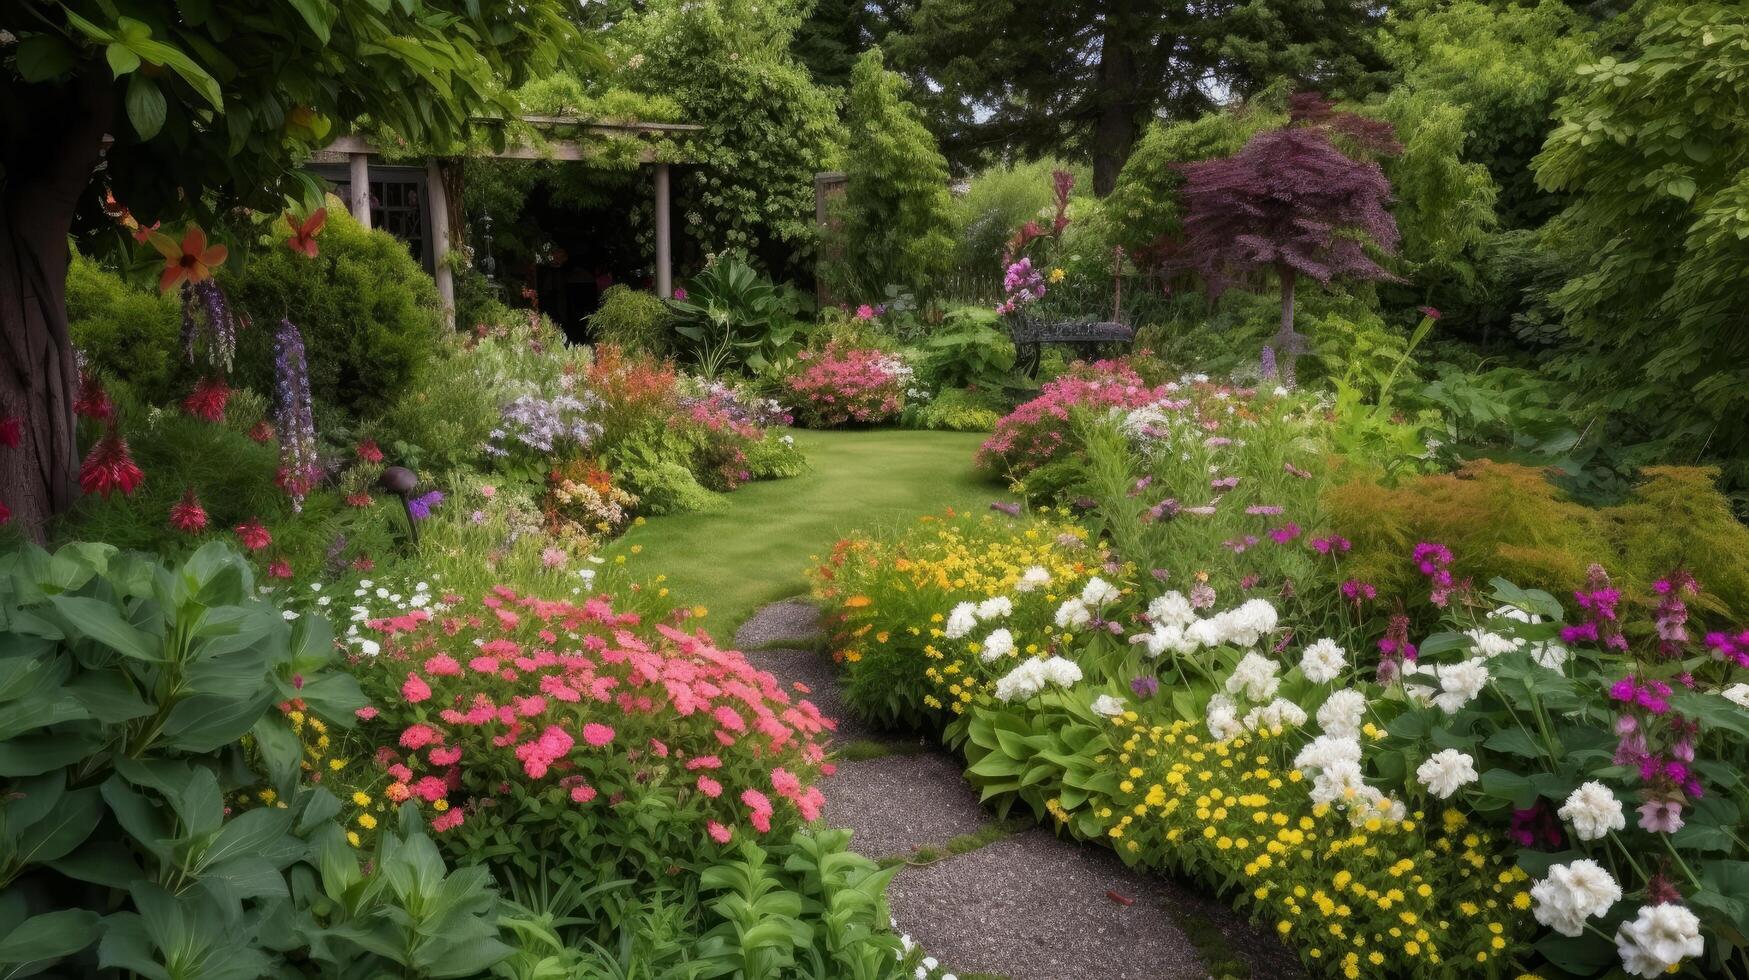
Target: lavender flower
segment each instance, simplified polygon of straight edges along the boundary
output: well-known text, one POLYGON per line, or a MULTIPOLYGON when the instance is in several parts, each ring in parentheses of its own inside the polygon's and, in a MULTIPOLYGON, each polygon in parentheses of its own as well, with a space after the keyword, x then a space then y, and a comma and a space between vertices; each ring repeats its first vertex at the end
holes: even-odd
POLYGON ((302 500, 320 477, 305 346, 298 328, 287 319, 282 319, 274 338, 275 386, 273 405, 273 424, 280 446, 281 464, 278 481, 291 497, 295 511, 301 511, 302 500))
POLYGON ((445 499, 445 495, 439 490, 433 490, 408 500, 408 511, 414 520, 421 521, 428 519, 432 509, 445 499))
POLYGON ((236 349, 236 322, 222 289, 211 278, 198 283, 184 282, 181 288, 182 309, 181 344, 184 361, 195 364, 197 343, 204 333, 204 348, 208 365, 228 371, 233 365, 236 349))
POLYGON ((569 443, 579 448, 587 446, 602 433, 601 425, 587 420, 586 415, 600 403, 591 394, 580 397, 562 393, 549 399, 533 395, 522 395, 501 408, 501 425, 491 433, 486 451, 493 456, 508 456, 509 449, 503 444, 509 439, 542 454, 553 453, 556 447, 569 443))
POLYGON ((1144 699, 1152 697, 1159 689, 1159 680, 1153 676, 1144 675, 1133 678, 1130 684, 1131 689, 1138 698, 1144 699))
POLYGON ((1262 348, 1261 356, 1260 375, 1262 380, 1267 381, 1275 380, 1277 373, 1277 366, 1275 352, 1272 346, 1266 345, 1262 348))

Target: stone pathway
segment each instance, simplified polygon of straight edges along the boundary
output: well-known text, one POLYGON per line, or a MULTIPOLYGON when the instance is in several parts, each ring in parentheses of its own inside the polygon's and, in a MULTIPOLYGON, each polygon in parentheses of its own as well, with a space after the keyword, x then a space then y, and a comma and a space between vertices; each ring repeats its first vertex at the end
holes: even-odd
POLYGON ((1002 822, 980 805, 976 792, 961 778, 961 762, 938 746, 874 731, 845 711, 832 662, 818 651, 821 635, 818 611, 804 601, 792 600, 767 605, 744 624, 734 640, 753 662, 787 682, 801 681, 824 713, 839 720, 837 773, 823 781, 828 825, 853 829, 855 850, 882 862, 906 862, 888 892, 897 927, 964 980, 1195 980, 1234 977, 1270 980, 1304 976, 1295 956, 1270 933, 1243 920, 1223 903, 1169 878, 1127 868, 1107 849, 1060 838, 1028 821, 1002 822))

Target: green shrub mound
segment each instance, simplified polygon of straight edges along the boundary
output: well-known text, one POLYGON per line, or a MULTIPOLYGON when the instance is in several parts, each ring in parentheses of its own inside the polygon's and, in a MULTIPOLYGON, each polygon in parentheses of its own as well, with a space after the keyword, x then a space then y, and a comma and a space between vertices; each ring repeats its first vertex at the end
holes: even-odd
POLYGON ((66 289, 70 339, 85 357, 85 364, 107 383, 120 381, 149 404, 167 401, 187 393, 176 386, 181 372, 179 364, 180 304, 175 294, 165 295, 134 288, 119 276, 77 253, 70 264, 66 289))
POLYGON ((663 356, 672 352, 673 343, 672 316, 667 306, 657 296, 622 285, 616 285, 607 289, 602 295, 600 308, 590 318, 596 342, 614 344, 629 352, 663 356))
POLYGON ((319 235, 319 254, 313 260, 285 246, 286 225, 279 221, 258 247, 222 266, 218 278, 234 309, 256 318, 252 328, 239 331, 235 382, 265 392, 273 389, 272 325, 283 316, 300 328, 307 350, 311 392, 315 400, 363 416, 382 411, 401 393, 418 385, 444 334, 442 310, 435 285, 403 243, 383 231, 363 229, 331 199, 326 226, 319 235))

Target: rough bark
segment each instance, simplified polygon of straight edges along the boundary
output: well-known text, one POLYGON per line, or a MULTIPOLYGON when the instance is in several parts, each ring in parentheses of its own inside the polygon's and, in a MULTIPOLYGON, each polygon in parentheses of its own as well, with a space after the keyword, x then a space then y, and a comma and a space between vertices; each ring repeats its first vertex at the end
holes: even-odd
POLYGON ((73 410, 77 381, 74 352, 68 333, 65 288, 69 259, 68 237, 81 195, 87 192, 113 112, 113 98, 106 69, 97 65, 65 86, 27 85, 15 79, 0 82, 0 106, 8 132, 4 154, 4 185, 0 187, 0 416, 22 419, 22 443, 15 448, 0 447, 0 497, 27 538, 42 541, 48 520, 69 507, 77 496, 78 453, 73 410))
POLYGON ((1295 307, 1295 292, 1297 273, 1291 266, 1279 265, 1278 270, 1282 301, 1282 310, 1280 326, 1273 342, 1278 365, 1284 379, 1291 385, 1295 377, 1297 357, 1308 349, 1303 336, 1294 329, 1295 307))
POLYGON ((1096 196, 1105 197, 1114 189, 1119 173, 1133 150, 1137 132, 1137 112, 1138 66, 1135 54, 1124 39, 1124 19, 1119 9, 1109 10, 1101 44, 1101 59, 1097 75, 1096 94, 1098 113, 1094 135, 1093 170, 1093 189, 1096 196))

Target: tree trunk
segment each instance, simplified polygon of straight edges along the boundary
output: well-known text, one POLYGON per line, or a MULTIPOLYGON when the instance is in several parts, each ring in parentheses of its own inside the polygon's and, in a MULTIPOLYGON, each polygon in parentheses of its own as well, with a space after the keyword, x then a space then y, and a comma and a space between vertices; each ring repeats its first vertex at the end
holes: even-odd
POLYGON ((0 497, 27 538, 42 542, 49 518, 67 509, 78 495, 78 460, 73 408, 77 386, 77 368, 68 329, 64 289, 70 256, 68 238, 80 197, 88 189, 114 109, 107 69, 96 64, 65 87, 26 84, 14 78, 0 84, 7 128, 16 137, 4 151, 4 186, 0 188, 0 418, 20 418, 23 438, 17 448, 0 447, 0 497))
POLYGON ((1294 382, 1297 357, 1307 349, 1303 336, 1294 330, 1296 272, 1293 268, 1283 265, 1278 267, 1282 300, 1282 311, 1280 327, 1273 341, 1278 367, 1284 380, 1291 386, 1294 382))
POLYGON ((1136 95, 1138 67, 1134 51, 1125 43, 1124 18, 1120 4, 1114 4, 1107 10, 1095 94, 1098 110, 1094 136, 1093 165, 1093 189, 1097 196, 1104 197, 1114 189, 1117 178, 1135 144, 1137 125, 1136 95))

